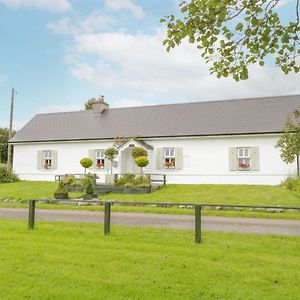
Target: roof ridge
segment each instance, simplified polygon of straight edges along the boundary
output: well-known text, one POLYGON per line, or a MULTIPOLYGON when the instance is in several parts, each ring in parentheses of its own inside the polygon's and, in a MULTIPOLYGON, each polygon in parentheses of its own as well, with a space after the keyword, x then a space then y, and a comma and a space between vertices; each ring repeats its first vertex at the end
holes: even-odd
MULTIPOLYGON (((229 99, 217 100, 195 101, 186 102, 174 103, 156 104, 152 105, 128 106, 130 107, 117 107, 109 108, 109 110, 124 110, 136 108, 154 107, 173 106, 177 106, 193 104, 205 104, 212 103, 227 102, 248 101, 258 100, 260 99, 271 100, 275 98, 283 98, 281 97, 287 98, 300 96, 300 94, 296 94, 292 95, 285 95, 267 96, 253 97, 241 98, 229 99)), ((72 113, 81 113, 85 112, 87 113, 91 113, 91 110, 81 110, 77 111, 73 111, 57 112, 39 113, 35 115, 37 115, 61 114, 72 113)), ((282 100, 286 101, 289 99, 284 99, 282 100)))

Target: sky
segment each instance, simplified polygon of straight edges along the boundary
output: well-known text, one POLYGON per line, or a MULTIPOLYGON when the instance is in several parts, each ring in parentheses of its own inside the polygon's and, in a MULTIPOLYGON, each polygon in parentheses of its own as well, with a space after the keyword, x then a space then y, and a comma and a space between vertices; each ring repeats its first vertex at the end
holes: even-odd
MULTIPOLYGON (((14 128, 18 130, 37 113, 80 110, 89 98, 104 95, 111 107, 119 107, 217 100, 279 95, 300 94, 300 74, 283 75, 273 64, 268 64, 263 68, 259 66, 250 67, 250 80, 236 83, 232 78, 218 79, 209 73, 209 66, 205 64, 195 46, 187 43, 167 53, 162 43, 165 36, 165 26, 159 22, 162 17, 172 14, 179 14, 179 4, 181 0, 23 0, 0 0, 0 126, 8 127, 11 89, 15 88, 17 92, 15 100, 14 128)), ((287 21, 294 10, 294 0, 281 0, 280 14, 287 21)))

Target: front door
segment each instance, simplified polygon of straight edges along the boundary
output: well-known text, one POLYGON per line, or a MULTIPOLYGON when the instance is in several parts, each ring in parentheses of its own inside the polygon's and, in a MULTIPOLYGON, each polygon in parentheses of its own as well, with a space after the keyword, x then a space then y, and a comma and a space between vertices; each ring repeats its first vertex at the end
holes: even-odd
POLYGON ((140 173, 140 168, 136 165, 133 157, 132 156, 132 148, 128 148, 124 150, 123 150, 121 155, 122 159, 121 164, 122 174, 128 174, 126 173, 136 174, 140 173))

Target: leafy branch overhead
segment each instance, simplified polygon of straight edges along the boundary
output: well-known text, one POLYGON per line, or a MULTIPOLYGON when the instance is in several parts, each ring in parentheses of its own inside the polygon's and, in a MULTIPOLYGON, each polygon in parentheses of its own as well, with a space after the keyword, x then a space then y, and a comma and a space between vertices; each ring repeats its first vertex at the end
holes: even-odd
POLYGON ((276 10, 282 1, 278 0, 192 0, 188 2, 181 2, 181 12, 186 15, 181 19, 171 15, 160 21, 167 24, 167 37, 163 43, 169 51, 179 45, 186 37, 190 43, 195 43, 206 63, 212 62, 211 73, 215 73, 218 78, 232 76, 236 81, 248 79, 248 66, 257 63, 262 67, 269 58, 286 74, 293 72, 298 73, 300 69, 299 61, 300 49, 299 33, 300 33, 299 0, 295 0, 295 9, 290 12, 291 20, 284 25, 276 10))

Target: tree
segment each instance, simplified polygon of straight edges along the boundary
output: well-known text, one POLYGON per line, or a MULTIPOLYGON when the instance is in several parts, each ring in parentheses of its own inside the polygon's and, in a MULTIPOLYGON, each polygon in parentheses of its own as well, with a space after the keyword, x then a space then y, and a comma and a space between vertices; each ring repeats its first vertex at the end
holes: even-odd
POLYGON ((94 97, 90 98, 85 104, 85 110, 92 110, 93 106, 97 101, 98 100, 94 97))
POLYGON ((134 159, 135 157, 135 159, 139 157, 143 156, 147 157, 148 155, 147 151, 142 147, 134 147, 132 150, 132 155, 134 159))
MULTIPOLYGON (((9 129, 7 128, 1 128, 0 126, 0 163, 5 163, 7 162, 8 148, 9 133, 9 129)), ((15 133, 15 131, 13 131, 13 136, 15 133)))
POLYGON ((286 24, 280 19, 276 9, 281 4, 280 0, 191 0, 188 2, 181 2, 181 12, 186 15, 181 19, 177 18, 173 15, 168 16, 160 21, 167 23, 167 36, 163 43, 167 47, 167 51, 178 46, 186 37, 190 43, 195 43, 206 63, 213 63, 210 69, 211 73, 215 73, 218 78, 232 76, 236 81, 248 79, 248 66, 257 62, 262 67, 267 59, 272 59, 279 68, 286 74, 293 72, 297 73, 300 69, 299 61, 297 62, 300 52, 300 42, 299 38, 300 26, 300 16, 299 0, 295 0, 295 19, 290 21, 286 24))
POLYGON ((86 169, 91 167, 93 165, 93 161, 89 158, 84 158, 80 160, 80 162, 81 166, 85 169, 84 174, 86 174, 86 169))
POLYGON ((141 157, 137 157, 135 160, 136 165, 141 168, 141 175, 143 178, 143 168, 147 166, 149 163, 149 158, 148 160, 147 156, 139 156, 141 157))
POLYGON ((113 174, 113 162, 114 158, 118 155, 118 150, 116 148, 112 147, 108 148, 107 148, 104 153, 106 159, 108 159, 111 163, 111 174, 113 174))
POLYGON ((288 164, 294 162, 297 157, 297 174, 299 177, 299 165, 300 143, 300 110, 296 110, 291 114, 289 115, 286 121, 283 134, 280 137, 276 145, 277 148, 280 148, 281 156, 284 162, 288 164))

